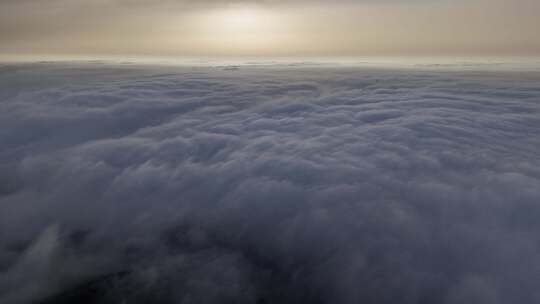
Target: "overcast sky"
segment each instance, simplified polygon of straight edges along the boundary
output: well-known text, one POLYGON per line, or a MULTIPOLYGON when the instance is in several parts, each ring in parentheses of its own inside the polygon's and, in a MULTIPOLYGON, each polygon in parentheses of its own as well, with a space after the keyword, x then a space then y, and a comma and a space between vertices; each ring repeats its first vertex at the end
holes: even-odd
POLYGON ((433 0, 285 1, 281 0, 253 1, 201 0, 196 1, 180 0, 145 1, 141 0, 1 0, 0 5, 0 54, 109 55, 226 56, 313 56, 416 55, 420 56, 441 55, 540 55, 540 0, 433 0))

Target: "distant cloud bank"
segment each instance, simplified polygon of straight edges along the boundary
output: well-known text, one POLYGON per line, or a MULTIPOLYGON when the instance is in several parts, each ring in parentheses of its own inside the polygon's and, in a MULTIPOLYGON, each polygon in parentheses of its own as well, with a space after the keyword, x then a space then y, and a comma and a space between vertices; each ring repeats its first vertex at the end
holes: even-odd
POLYGON ((0 303, 54 303, 92 285, 95 303, 277 303, 362 303, 527 304, 540 302, 538 283, 540 270, 540 75, 536 72, 464 72, 286 67, 274 68, 159 68, 138 66, 34 64, 0 66, 0 303))

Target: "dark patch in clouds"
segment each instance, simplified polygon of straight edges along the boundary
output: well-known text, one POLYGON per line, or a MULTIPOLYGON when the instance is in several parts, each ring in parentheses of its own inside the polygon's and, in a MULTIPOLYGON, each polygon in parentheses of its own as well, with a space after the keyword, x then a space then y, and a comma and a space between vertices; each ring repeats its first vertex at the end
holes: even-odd
POLYGON ((435 303, 454 304, 539 303, 538 279, 540 274, 540 86, 538 73, 405 71, 321 68, 242 68, 233 72, 209 68, 158 68, 130 66, 41 64, 0 67, 0 302, 5 303, 164 303, 435 303))

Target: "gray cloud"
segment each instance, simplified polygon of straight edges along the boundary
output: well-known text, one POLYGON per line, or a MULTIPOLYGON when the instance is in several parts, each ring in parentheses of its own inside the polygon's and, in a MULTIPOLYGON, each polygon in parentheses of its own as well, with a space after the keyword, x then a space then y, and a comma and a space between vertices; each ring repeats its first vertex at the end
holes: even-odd
MULTIPOLYGON (((220 70, 211 68, 159 68, 134 66, 37 64, 0 66, 0 302, 25 303, 57 295, 78 304, 87 288, 95 292, 86 302, 176 303, 534 303, 540 300, 536 285, 540 264, 539 247, 540 145, 540 76, 535 72, 466 72, 321 68, 245 68, 220 70)), ((59 303, 55 297, 44 303, 59 303)))

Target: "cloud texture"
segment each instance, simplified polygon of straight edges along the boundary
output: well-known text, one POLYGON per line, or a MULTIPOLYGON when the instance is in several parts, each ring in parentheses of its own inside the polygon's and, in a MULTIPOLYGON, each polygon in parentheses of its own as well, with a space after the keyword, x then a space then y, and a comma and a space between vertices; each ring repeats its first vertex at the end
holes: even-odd
POLYGON ((94 290, 84 303, 275 303, 429 303, 460 304, 539 303, 538 280, 540 273, 540 77, 539 73, 414 71, 323 68, 242 68, 238 69, 125 67, 106 65, 2 65, 0 76, 0 303, 58 303, 77 298, 77 293, 94 290))

